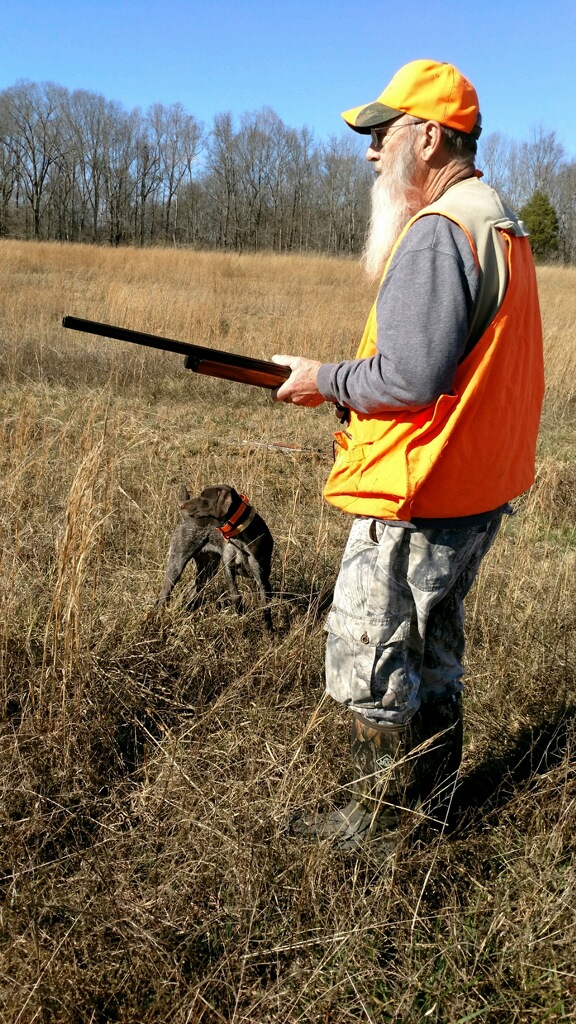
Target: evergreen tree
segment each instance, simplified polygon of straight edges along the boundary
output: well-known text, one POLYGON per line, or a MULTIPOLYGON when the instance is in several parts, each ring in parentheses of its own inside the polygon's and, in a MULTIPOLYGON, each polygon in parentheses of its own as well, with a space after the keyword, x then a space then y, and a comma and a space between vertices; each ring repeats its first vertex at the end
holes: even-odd
POLYGON ((559 248, 559 224, 555 210, 546 194, 541 190, 536 190, 531 199, 520 209, 520 217, 524 222, 529 233, 532 250, 536 260, 541 261, 555 257, 559 248))

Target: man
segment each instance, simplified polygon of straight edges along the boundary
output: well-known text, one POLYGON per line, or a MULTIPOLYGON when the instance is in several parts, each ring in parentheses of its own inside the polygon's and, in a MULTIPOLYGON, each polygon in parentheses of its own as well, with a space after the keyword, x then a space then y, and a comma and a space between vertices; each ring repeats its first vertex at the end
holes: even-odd
POLYGON ((347 807, 300 821, 299 830, 309 835, 331 836, 340 848, 360 848, 367 838, 395 829, 401 812, 416 812, 434 793, 438 806, 456 776, 462 749, 463 601, 509 507, 507 502, 531 486, 543 390, 541 325, 533 260, 524 227, 474 169, 481 119, 477 96, 471 83, 452 65, 418 59, 401 68, 376 101, 347 111, 341 116, 353 130, 371 136, 366 156, 376 170, 370 228, 364 255, 365 270, 381 283, 355 360, 332 364, 283 354, 273 357, 291 368, 291 375, 275 394, 276 400, 314 407, 325 401, 334 402, 343 418, 335 461, 324 492, 328 501, 354 517, 327 623, 326 680, 328 693, 352 710, 352 749, 355 778, 347 807))

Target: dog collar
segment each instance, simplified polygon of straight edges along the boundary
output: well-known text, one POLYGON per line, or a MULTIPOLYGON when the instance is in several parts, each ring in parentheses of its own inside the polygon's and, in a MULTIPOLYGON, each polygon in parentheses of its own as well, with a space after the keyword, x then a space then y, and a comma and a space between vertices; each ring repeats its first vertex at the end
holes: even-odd
POLYGON ((225 539, 229 540, 238 535, 245 530, 252 521, 256 513, 255 509, 250 505, 245 495, 240 495, 240 502, 228 519, 223 525, 217 527, 225 539))

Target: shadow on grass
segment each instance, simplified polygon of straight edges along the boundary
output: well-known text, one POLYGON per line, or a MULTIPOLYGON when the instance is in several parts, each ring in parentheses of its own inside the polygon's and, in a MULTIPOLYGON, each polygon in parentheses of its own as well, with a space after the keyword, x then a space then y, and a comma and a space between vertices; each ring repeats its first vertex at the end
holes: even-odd
POLYGON ((475 828, 480 818, 498 819, 500 810, 506 806, 530 780, 543 776, 561 764, 574 748, 576 741, 576 704, 571 704, 557 713, 553 719, 523 730, 498 754, 487 758, 475 768, 461 777, 452 804, 448 831, 463 836, 475 828))

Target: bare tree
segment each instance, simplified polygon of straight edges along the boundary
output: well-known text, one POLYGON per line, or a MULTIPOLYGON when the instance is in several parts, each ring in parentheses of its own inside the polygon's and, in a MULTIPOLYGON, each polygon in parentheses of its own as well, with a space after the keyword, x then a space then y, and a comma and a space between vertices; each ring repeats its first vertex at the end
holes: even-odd
POLYGON ((323 247, 334 253, 356 251, 366 221, 369 172, 364 161, 359 155, 354 139, 332 137, 321 148, 321 158, 320 173, 322 193, 321 200, 321 208, 324 212, 325 228, 323 247))
POLYGON ((163 223, 162 228, 164 237, 176 242, 178 227, 177 221, 178 207, 177 198, 179 190, 183 190, 191 183, 196 167, 196 162, 204 141, 204 132, 201 124, 192 115, 187 114, 180 102, 167 107, 157 103, 149 109, 146 118, 148 135, 158 157, 158 165, 161 184, 161 198, 163 213, 163 223))
POLYGON ((567 263, 576 263, 576 162, 571 162, 563 165, 555 178, 551 198, 558 217, 561 249, 560 251, 562 259, 567 263))
POLYGON ((555 131, 546 131, 542 125, 538 125, 532 128, 529 141, 522 144, 521 155, 521 162, 525 178, 526 199, 530 198, 536 190, 540 190, 549 196, 552 192, 555 177, 565 157, 565 151, 558 139, 555 131))
POLYGON ((289 130, 287 139, 286 176, 287 206, 285 217, 284 244, 286 248, 304 250, 314 244, 312 237, 313 209, 316 201, 315 197, 318 187, 318 161, 312 133, 305 127, 298 131, 289 130))
POLYGON ((161 183, 160 158, 157 146, 149 140, 146 125, 142 124, 135 141, 135 158, 134 163, 135 185, 134 193, 135 199, 135 205, 134 214, 139 245, 143 248, 146 238, 146 217, 148 200, 158 198, 161 183))
POLYGON ((506 193, 508 190, 511 153, 514 144, 509 138, 499 132, 494 132, 480 138, 478 150, 477 165, 483 172, 486 182, 501 193, 506 193))
POLYGON ((237 148, 237 140, 233 125, 232 115, 228 112, 215 116, 209 139, 208 154, 208 167, 203 182, 210 208, 208 215, 213 224, 213 230, 208 229, 214 244, 224 248, 240 248, 239 209, 239 166, 237 148))
POLYGON ((79 237, 83 239, 85 230, 89 230, 89 236, 93 242, 99 241, 101 236, 102 220, 104 215, 105 175, 108 141, 113 136, 115 119, 118 113, 118 106, 107 101, 102 95, 78 89, 70 95, 65 106, 65 121, 71 142, 78 159, 78 175, 77 179, 78 199, 80 205, 79 218, 79 237))
POLYGON ((269 107, 243 116, 235 148, 237 156, 241 222, 241 245, 254 249, 273 244, 268 230, 273 203, 279 204, 280 200, 282 165, 282 139, 284 127, 280 118, 269 107))
POLYGON ((10 143, 10 117, 6 95, 0 95, 0 237, 9 234, 9 213, 11 201, 16 189, 18 178, 18 157, 10 143))
POLYGON ((50 170, 60 151, 61 143, 61 133, 59 119, 62 98, 65 90, 51 83, 40 85, 22 81, 4 92, 6 121, 7 119, 5 142, 17 166, 21 183, 32 212, 32 233, 35 238, 40 237, 41 219, 45 188, 50 170))
POLYGON ((136 157, 136 142, 139 116, 137 111, 126 113, 120 104, 111 104, 111 110, 114 116, 106 125, 105 163, 103 173, 109 240, 110 244, 117 246, 129 240, 132 236, 131 226, 136 183, 135 165, 136 157))

